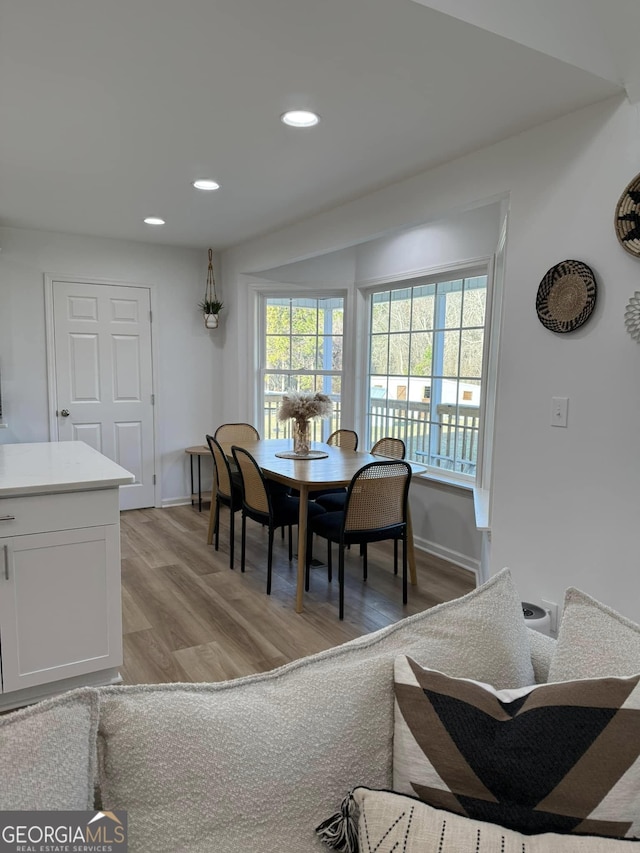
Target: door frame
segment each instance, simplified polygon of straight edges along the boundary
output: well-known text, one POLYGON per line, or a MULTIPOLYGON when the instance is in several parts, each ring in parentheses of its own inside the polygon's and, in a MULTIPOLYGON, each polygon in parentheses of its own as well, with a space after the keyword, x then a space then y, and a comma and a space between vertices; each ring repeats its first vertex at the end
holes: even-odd
POLYGON ((142 288, 148 290, 151 315, 151 336, 152 386, 151 391, 154 401, 152 409, 153 455, 155 478, 153 494, 155 507, 160 507, 160 486, 162 475, 157 444, 158 440, 159 403, 156 385, 159 374, 158 344, 153 319, 156 315, 155 304, 155 288, 153 284, 91 277, 78 275, 44 273, 45 320, 49 437, 49 441, 57 441, 57 419, 55 413, 58 409, 56 383, 55 334, 53 303, 53 284, 57 281, 78 285, 82 284, 142 288))

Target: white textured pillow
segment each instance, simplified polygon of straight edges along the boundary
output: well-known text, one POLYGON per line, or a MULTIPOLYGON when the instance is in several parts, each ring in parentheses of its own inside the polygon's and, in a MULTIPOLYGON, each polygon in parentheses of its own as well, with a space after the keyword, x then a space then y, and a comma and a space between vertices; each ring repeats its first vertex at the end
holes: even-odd
POLYGON ((395 850, 405 853, 498 853, 623 853, 630 850, 630 842, 590 836, 570 836, 552 833, 526 835, 488 823, 471 819, 434 808, 413 798, 390 792, 358 788, 352 793, 359 808, 358 832, 360 853, 380 853, 395 850))
POLYGON ((323 848, 313 829, 356 782, 375 788, 390 787, 392 770, 393 696, 393 659, 400 653, 409 653, 418 661, 455 674, 511 686, 533 683, 528 636, 519 596, 506 569, 477 590, 359 639, 267 673, 215 684, 115 687, 101 691, 100 774, 104 809, 127 809, 130 851, 232 853, 247 850, 299 853, 323 848))
POLYGON ((83 688, 0 717, 0 810, 84 810, 93 808, 94 796, 96 739, 98 716, 98 702, 96 689, 83 688))
POLYGON ((564 608, 555 651, 551 662, 548 681, 559 681, 610 676, 619 677, 629 676, 640 672, 640 626, 604 604, 575 588, 568 588, 565 594, 564 608))

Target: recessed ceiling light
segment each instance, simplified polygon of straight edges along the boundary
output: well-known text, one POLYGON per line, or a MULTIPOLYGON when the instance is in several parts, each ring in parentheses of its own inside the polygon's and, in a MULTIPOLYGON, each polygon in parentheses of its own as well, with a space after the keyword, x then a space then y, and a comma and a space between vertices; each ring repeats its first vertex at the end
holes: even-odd
POLYGON ((192 185, 197 189, 201 190, 210 191, 216 190, 220 187, 219 183, 214 180, 204 178, 195 180, 192 185))
POLYGON ((159 225, 165 225, 165 220, 158 217, 151 216, 145 218, 144 221, 145 224, 158 226, 159 225))
POLYGON ((281 115, 281 121, 286 124, 293 127, 311 127, 319 123, 319 116, 312 112, 304 110, 290 110, 281 115))

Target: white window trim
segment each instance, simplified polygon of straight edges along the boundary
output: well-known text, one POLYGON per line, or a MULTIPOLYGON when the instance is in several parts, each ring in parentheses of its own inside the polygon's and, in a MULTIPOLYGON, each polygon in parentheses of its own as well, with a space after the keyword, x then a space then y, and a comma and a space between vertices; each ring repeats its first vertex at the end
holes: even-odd
POLYGON ((266 340, 265 316, 264 305, 267 298, 278 298, 291 299, 302 298, 319 299, 342 298, 344 303, 343 344, 343 359, 341 389, 341 423, 345 422, 346 415, 353 419, 353 392, 346 367, 351 355, 351 347, 347 333, 347 326, 353 313, 350 294, 347 288, 320 289, 316 287, 310 288, 297 284, 288 285, 255 283, 249 285, 249 298, 255 320, 254 325, 258 333, 251 342, 253 371, 253 384, 252 402, 253 422, 261 423, 262 413, 262 388, 260 384, 263 366, 266 358, 265 346, 266 340))
MULTIPOLYGON (((374 293, 392 289, 405 283, 409 287, 416 286, 418 282, 427 284, 432 283, 454 274, 458 277, 470 277, 475 274, 487 276, 487 304, 485 318, 485 340, 483 358, 483 390, 480 407, 480 423, 478 453, 478 466, 474 477, 453 472, 431 470, 415 476, 416 481, 433 482, 472 491, 481 480, 486 455, 483 449, 487 406, 495 407, 494 399, 489 400, 485 385, 485 370, 489 367, 488 354, 491 347, 493 315, 494 254, 459 261, 454 263, 403 272, 388 276, 359 280, 356 284, 358 299, 358 338, 361 342, 359 349, 359 363, 361 367, 357 405, 358 419, 358 432, 364 445, 369 439, 366 414, 368 362, 370 339, 368 300, 374 293)), ((495 397, 495 382, 491 396, 495 397)))

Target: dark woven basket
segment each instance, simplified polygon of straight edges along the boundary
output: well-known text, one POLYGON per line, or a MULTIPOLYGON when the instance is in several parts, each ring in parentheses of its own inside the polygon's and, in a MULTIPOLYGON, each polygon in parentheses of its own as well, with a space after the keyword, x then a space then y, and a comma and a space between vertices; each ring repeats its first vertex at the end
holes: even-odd
POLYGON ((635 256, 640 256, 640 173, 630 182, 621 195, 616 208, 614 224, 616 235, 622 247, 631 254, 635 256))
POLYGON ((551 268, 545 275, 539 286, 536 299, 536 312, 541 323, 549 330, 558 333, 565 333, 573 331, 585 323, 595 307, 597 292, 597 286, 594 274, 590 267, 578 260, 566 260, 551 268))

